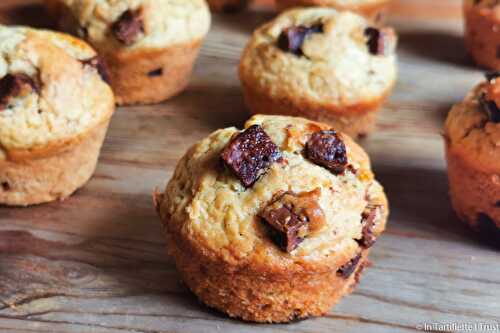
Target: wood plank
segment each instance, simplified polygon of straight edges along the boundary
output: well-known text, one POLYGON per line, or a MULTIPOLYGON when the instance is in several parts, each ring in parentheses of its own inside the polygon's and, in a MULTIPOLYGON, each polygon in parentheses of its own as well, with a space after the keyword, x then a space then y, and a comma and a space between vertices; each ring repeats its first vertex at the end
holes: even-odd
MULTIPOLYGON (((400 78, 394 93, 384 109, 376 133, 362 142, 371 155, 377 175, 386 188, 391 202, 392 213, 388 229, 371 253, 372 267, 368 269, 355 293, 345 299, 325 317, 287 325, 252 325, 229 319, 200 305, 180 282, 172 261, 166 254, 159 221, 151 205, 151 193, 155 187, 163 187, 172 173, 176 162, 191 144, 217 128, 242 124, 248 115, 242 100, 236 69, 240 52, 253 29, 273 16, 265 2, 261 0, 254 10, 233 16, 215 15, 213 28, 204 46, 190 86, 185 93, 161 105, 121 108, 113 119, 96 174, 89 184, 66 201, 25 209, 0 208, 0 332, 213 332, 226 331, 253 332, 258 329, 264 332, 415 332, 418 324, 436 322, 479 323, 500 321, 500 252, 480 244, 454 216, 449 205, 441 128, 447 112, 481 78, 482 73, 471 64, 464 50, 461 35, 460 0, 402 0, 395 3, 391 19, 400 33, 400 78)), ((48 25, 37 1, 4 0, 0 4, 0 22, 12 24, 48 25)))

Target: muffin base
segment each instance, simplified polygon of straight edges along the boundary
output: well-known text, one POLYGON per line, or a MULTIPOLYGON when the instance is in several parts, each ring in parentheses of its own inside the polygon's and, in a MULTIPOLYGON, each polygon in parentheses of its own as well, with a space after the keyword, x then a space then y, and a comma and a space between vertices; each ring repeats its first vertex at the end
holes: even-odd
POLYGON ((225 313, 231 317, 253 322, 282 323, 323 315, 345 295, 351 293, 360 278, 362 271, 367 264, 368 249, 362 250, 360 260, 353 273, 347 278, 340 276, 335 269, 324 273, 302 273, 288 274, 248 272, 244 269, 234 271, 228 264, 221 262, 214 262, 184 247, 180 248, 172 237, 168 237, 168 245, 169 253, 174 257, 177 269, 188 288, 206 305, 225 313))
POLYGON ((121 105, 144 104, 151 104, 163 101, 182 92, 188 84, 202 41, 198 40, 193 42, 175 45, 167 48, 116 52, 100 50, 109 71, 111 85, 116 97, 117 104, 121 105))
POLYGON ((79 141, 67 148, 53 155, 41 158, 25 159, 17 161, 0 161, 0 204, 11 206, 28 206, 63 199, 69 196, 88 181, 94 173, 102 144, 109 124, 109 119, 94 129, 79 141))
POLYGON ((450 194, 452 205, 458 216, 475 230, 485 234, 491 240, 495 240, 500 246, 500 175, 492 173, 487 173, 479 169, 475 168, 461 157, 447 148, 446 157, 447 157, 450 194))
MULTIPOLYGON (((384 22, 388 10, 388 6, 391 0, 381 0, 377 2, 363 5, 347 6, 337 7, 339 6, 332 6, 336 9, 341 10, 347 10, 355 12, 375 22, 380 23, 384 22)), ((321 6, 329 6, 324 4, 324 0, 275 0, 279 11, 282 11, 294 7, 321 6)))
POLYGON ((482 8, 475 6, 470 7, 466 5, 464 8, 465 26, 465 44, 468 51, 471 56, 478 65, 491 70, 500 70, 500 34, 497 29, 500 21, 495 19, 495 15, 494 10, 487 8, 482 8))
POLYGON ((335 130, 343 132, 355 138, 365 136, 372 132, 375 128, 376 120, 381 106, 385 100, 388 93, 376 100, 356 105, 339 110, 305 106, 296 106, 291 101, 283 99, 277 100, 259 92, 243 84, 243 92, 245 101, 249 109, 251 114, 267 114, 282 115, 304 117, 315 121, 324 122, 331 125, 335 130))

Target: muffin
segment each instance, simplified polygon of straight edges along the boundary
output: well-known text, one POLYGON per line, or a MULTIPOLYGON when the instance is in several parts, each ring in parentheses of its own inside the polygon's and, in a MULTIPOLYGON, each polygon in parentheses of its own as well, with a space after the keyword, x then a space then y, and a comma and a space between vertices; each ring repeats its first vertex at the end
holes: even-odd
POLYGON ((341 12, 328 8, 308 8, 287 11, 271 22, 256 30, 242 54, 239 71, 246 103, 253 114, 275 114, 301 116, 314 120, 328 123, 337 129, 354 137, 365 135, 373 130, 380 107, 390 93, 396 80, 397 70, 395 53, 396 37, 393 29, 372 27, 367 20, 360 16, 349 12, 341 12))
POLYGON ((248 0, 208 0, 208 3, 210 7, 213 11, 229 13, 236 12, 241 10, 245 8, 248 4, 248 0))
POLYGON ((464 6, 465 28, 465 41, 466 47, 474 60, 477 64, 488 69, 500 70, 500 34, 498 27, 500 24, 500 3, 495 0, 464 0, 464 6))
POLYGON ((448 165, 448 172, 451 200, 457 215, 475 229, 500 245, 500 162, 498 158, 500 154, 500 84, 499 73, 492 73, 487 75, 487 81, 480 84, 466 97, 464 101, 454 106, 449 114, 445 124, 446 153, 448 165))
POLYGON ((106 0, 102 1, 84 0, 46 0, 50 13, 57 15, 61 29, 76 34, 90 42, 104 59, 109 68, 110 80, 118 104, 122 105, 155 103, 163 101, 183 91, 187 86, 201 45, 210 25, 210 14, 205 0, 165 0, 161 1, 145 0, 106 0))
POLYGON ((114 110, 114 98, 110 87, 104 80, 106 71, 93 49, 82 41, 64 34, 26 28, 0 26, 0 204, 22 206, 42 203, 65 198, 87 182, 93 173, 109 122, 114 110))
POLYGON ((388 211, 387 200, 382 188, 374 179, 368 156, 350 137, 334 130, 328 125, 294 117, 258 115, 246 122, 244 131, 233 128, 218 130, 192 147, 180 161, 164 193, 155 193, 155 204, 166 230, 168 247, 183 281, 202 302, 233 317, 256 322, 286 322, 324 314, 345 295, 352 291, 366 265, 369 250, 385 227, 388 211))
POLYGON ((390 4, 391 0, 276 0, 277 7, 281 10, 292 7, 314 6, 331 7, 338 10, 355 12, 366 17, 367 18, 377 22, 383 21, 385 15, 389 4, 390 4))

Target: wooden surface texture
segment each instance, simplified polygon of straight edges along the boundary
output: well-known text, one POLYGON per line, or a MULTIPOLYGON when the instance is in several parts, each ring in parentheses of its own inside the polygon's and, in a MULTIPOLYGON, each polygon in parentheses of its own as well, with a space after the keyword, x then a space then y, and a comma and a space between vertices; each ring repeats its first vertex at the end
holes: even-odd
MULTIPOLYGON (((0 332, 180 332, 184 333, 231 332, 414 332, 422 323, 500 323, 500 252, 482 244, 456 219, 449 205, 441 128, 450 106, 461 99, 470 88, 482 79, 482 73, 471 64, 464 50, 459 0, 402 0, 395 3, 390 20, 400 33, 399 57, 400 77, 396 89, 381 115, 377 132, 362 142, 371 155, 377 176, 387 190, 392 210, 388 230, 375 246, 371 256, 372 263, 354 294, 346 298, 325 317, 287 325, 253 325, 229 319, 200 305, 180 282, 171 259, 167 256, 159 221, 152 207, 151 194, 155 187, 163 187, 171 175, 176 162, 190 145, 217 128, 242 124, 247 117, 241 94, 236 69, 241 51, 253 29, 274 16, 273 12, 265 5, 238 15, 214 15, 214 23, 201 53, 191 84, 185 93, 161 105, 120 108, 113 119, 95 176, 88 185, 66 201, 24 209, 0 208, 0 332)), ((2 0, 0 4, 1 23, 47 26, 45 15, 36 1, 2 0)))

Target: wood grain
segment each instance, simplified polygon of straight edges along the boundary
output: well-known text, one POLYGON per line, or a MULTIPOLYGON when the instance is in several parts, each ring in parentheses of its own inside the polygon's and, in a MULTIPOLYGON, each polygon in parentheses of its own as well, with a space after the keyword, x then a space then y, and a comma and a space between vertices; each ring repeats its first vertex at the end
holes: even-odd
MULTIPOLYGON (((217 332, 221 331, 266 332, 415 332, 418 324, 433 322, 500 322, 500 252, 481 244, 454 216, 449 206, 441 129, 447 112, 483 75, 469 61, 462 44, 459 0, 402 0, 394 4, 391 20, 400 33, 400 78, 395 92, 383 111, 376 133, 362 142, 371 155, 377 175, 386 188, 391 202, 392 214, 389 227, 372 252, 373 266, 367 271, 355 293, 324 317, 287 325, 252 325, 229 319, 200 305, 179 281, 172 262, 166 254, 160 226, 151 204, 151 193, 155 187, 163 187, 173 171, 176 162, 191 144, 217 128, 241 124, 248 116, 243 103, 236 71, 239 55, 252 30, 273 16, 272 10, 263 0, 251 11, 233 16, 215 15, 212 30, 205 44, 189 89, 181 96, 158 106, 120 108, 113 120, 96 174, 87 186, 66 201, 25 209, 0 208, 0 332, 217 332)), ((0 20, 5 23, 49 26, 37 1, 3 0, 0 4, 0 20)))

